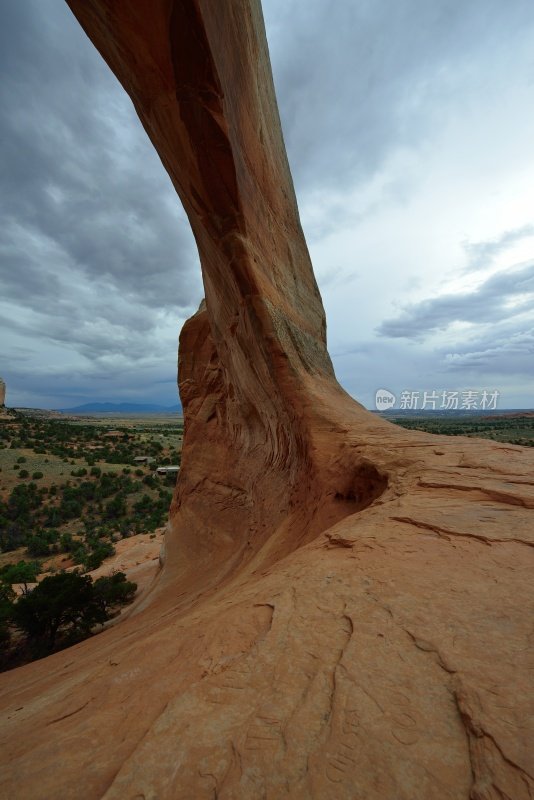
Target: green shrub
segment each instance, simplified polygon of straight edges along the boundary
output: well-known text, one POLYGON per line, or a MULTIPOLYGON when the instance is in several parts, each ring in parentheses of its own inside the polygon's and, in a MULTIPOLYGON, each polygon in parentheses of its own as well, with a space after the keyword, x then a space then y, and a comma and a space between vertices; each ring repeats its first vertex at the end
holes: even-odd
POLYGON ((115 554, 115 549, 111 543, 107 541, 99 541, 91 552, 86 554, 82 561, 84 567, 88 572, 98 568, 103 562, 107 558, 115 554))
POLYGON ((57 542, 59 535, 57 530, 42 530, 42 531, 29 535, 26 541, 26 545, 28 554, 33 557, 45 557, 50 555, 52 546, 57 542))
POLYGON ((49 650, 53 650, 59 630, 72 638, 87 636, 95 624, 104 622, 108 617, 104 605, 96 595, 90 577, 80 575, 75 572, 65 572, 46 577, 34 590, 20 598, 14 605, 12 612, 12 622, 27 635, 29 640, 39 641, 49 650))
POLYGON ((132 600, 137 588, 137 584, 126 580, 126 575, 122 572, 116 572, 108 577, 102 577, 96 580, 94 584, 95 595, 100 598, 106 609, 115 605, 128 603, 132 600))
POLYGON ((62 552, 71 552, 74 547, 74 540, 72 534, 68 533, 69 532, 65 532, 61 534, 59 542, 60 546, 62 552))
POLYGON ((11 587, 12 584, 22 584, 24 593, 28 593, 28 588, 27 584, 36 582, 37 576, 41 570, 39 562, 27 562, 22 560, 15 564, 9 564, 0 568, 0 582, 6 587, 11 587))

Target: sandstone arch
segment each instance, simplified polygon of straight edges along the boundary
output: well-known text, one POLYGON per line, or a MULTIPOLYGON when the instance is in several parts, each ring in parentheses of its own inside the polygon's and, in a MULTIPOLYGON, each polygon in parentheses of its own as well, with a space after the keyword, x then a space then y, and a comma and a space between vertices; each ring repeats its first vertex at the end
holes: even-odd
POLYGON ((324 314, 300 224, 278 117, 259 2, 255 0, 70 0, 69 5, 128 93, 186 209, 200 251, 206 300, 181 335, 179 377, 186 422, 182 476, 174 499, 165 567, 155 585, 124 621, 90 641, 1 677, 0 705, 6 714, 3 789, 8 797, 80 797, 131 798, 398 798, 415 799, 530 797, 533 787, 528 759, 531 740, 522 702, 528 691, 528 560, 532 556, 533 455, 517 447, 408 433, 371 416, 337 385, 327 351, 324 314))

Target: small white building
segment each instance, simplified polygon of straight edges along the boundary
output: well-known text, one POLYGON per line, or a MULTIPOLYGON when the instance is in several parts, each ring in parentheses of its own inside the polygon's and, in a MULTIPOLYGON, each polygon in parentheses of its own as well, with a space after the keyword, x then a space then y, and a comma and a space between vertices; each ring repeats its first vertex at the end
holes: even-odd
POLYGON ((161 475, 176 474, 180 471, 180 466, 176 465, 170 465, 168 466, 161 466, 156 469, 156 474, 161 475))

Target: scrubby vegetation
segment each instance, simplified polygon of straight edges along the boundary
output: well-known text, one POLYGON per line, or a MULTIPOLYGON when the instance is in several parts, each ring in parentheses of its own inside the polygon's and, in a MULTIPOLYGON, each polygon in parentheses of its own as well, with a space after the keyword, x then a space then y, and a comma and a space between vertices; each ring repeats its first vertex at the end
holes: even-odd
POLYGON ((86 573, 96 569, 115 552, 115 544, 122 538, 153 532, 166 524, 175 476, 155 476, 155 467, 180 463, 183 426, 146 419, 112 424, 109 419, 68 420, 14 413, 0 424, 0 639, 3 646, 0 667, 9 668, 62 648, 93 633, 123 604, 131 601, 137 587, 121 572, 93 581, 86 573), (18 598, 13 587, 18 587, 18 598))
POLYGON ((9 668, 44 656, 84 639, 91 635, 96 626, 100 626, 113 616, 118 607, 133 600, 137 584, 127 581, 124 573, 118 572, 109 577, 103 577, 93 582, 90 576, 81 574, 77 571, 63 572, 45 577, 36 587, 25 589, 17 599, 11 585, 12 578, 36 578, 36 567, 22 562, 13 569, 4 569, 0 576, 0 637, 3 647, 0 663, 1 669, 9 668))
MULTIPOLYGON (((4 500, 0 500, 0 547, 4 552, 25 546, 29 555, 42 557, 59 552, 70 552, 76 563, 84 563, 87 557, 101 551, 104 557, 111 553, 103 551, 103 539, 110 541, 137 533, 152 531, 165 524, 172 495, 171 490, 149 475, 133 480, 130 476, 107 472, 73 483, 69 480, 61 486, 39 487, 33 480, 15 486, 4 500)), ((91 569, 98 565, 93 559, 91 569)))
POLYGON ((422 415, 417 417, 387 417, 393 422, 405 428, 412 430, 421 430, 431 433, 454 436, 466 436, 480 438, 487 438, 501 442, 506 442, 518 445, 534 447, 534 416, 488 417, 481 416, 463 417, 450 417, 438 416, 434 418, 422 415))
POLYGON ((120 538, 142 532, 151 532, 165 524, 172 493, 173 476, 162 478, 153 476, 154 465, 179 464, 181 429, 154 427, 139 430, 122 428, 110 430, 102 426, 19 416, 0 427, 0 464, 2 469, 0 501, 0 550, 5 553, 25 546, 30 557, 43 557, 60 552, 68 553, 77 564, 92 570, 112 552, 112 542, 120 538), (135 459, 141 455, 155 460, 140 464, 135 459), (16 469, 10 481, 6 478, 8 468, 16 469))

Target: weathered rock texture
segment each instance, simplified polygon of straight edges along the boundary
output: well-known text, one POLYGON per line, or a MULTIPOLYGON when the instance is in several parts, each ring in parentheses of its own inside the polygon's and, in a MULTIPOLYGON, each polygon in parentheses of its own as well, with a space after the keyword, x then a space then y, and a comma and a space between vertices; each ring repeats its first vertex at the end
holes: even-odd
POLYGON ((200 253, 207 302, 182 330, 178 379, 186 418, 183 464, 166 545, 166 565, 154 584, 123 622, 75 648, 2 676, 0 701, 4 712, 1 784, 8 798, 204 799, 211 798, 315 798, 319 800, 490 800, 533 797, 531 690, 529 656, 532 630, 533 454, 516 446, 406 432, 374 417, 349 398, 335 380, 326 348, 324 315, 300 225, 277 112, 259 2, 249 0, 69 0, 75 14, 130 95, 188 213, 200 253))
POLYGON ((0 377, 0 407, 1 407, 5 405, 6 393, 6 385, 4 381, 0 377))

